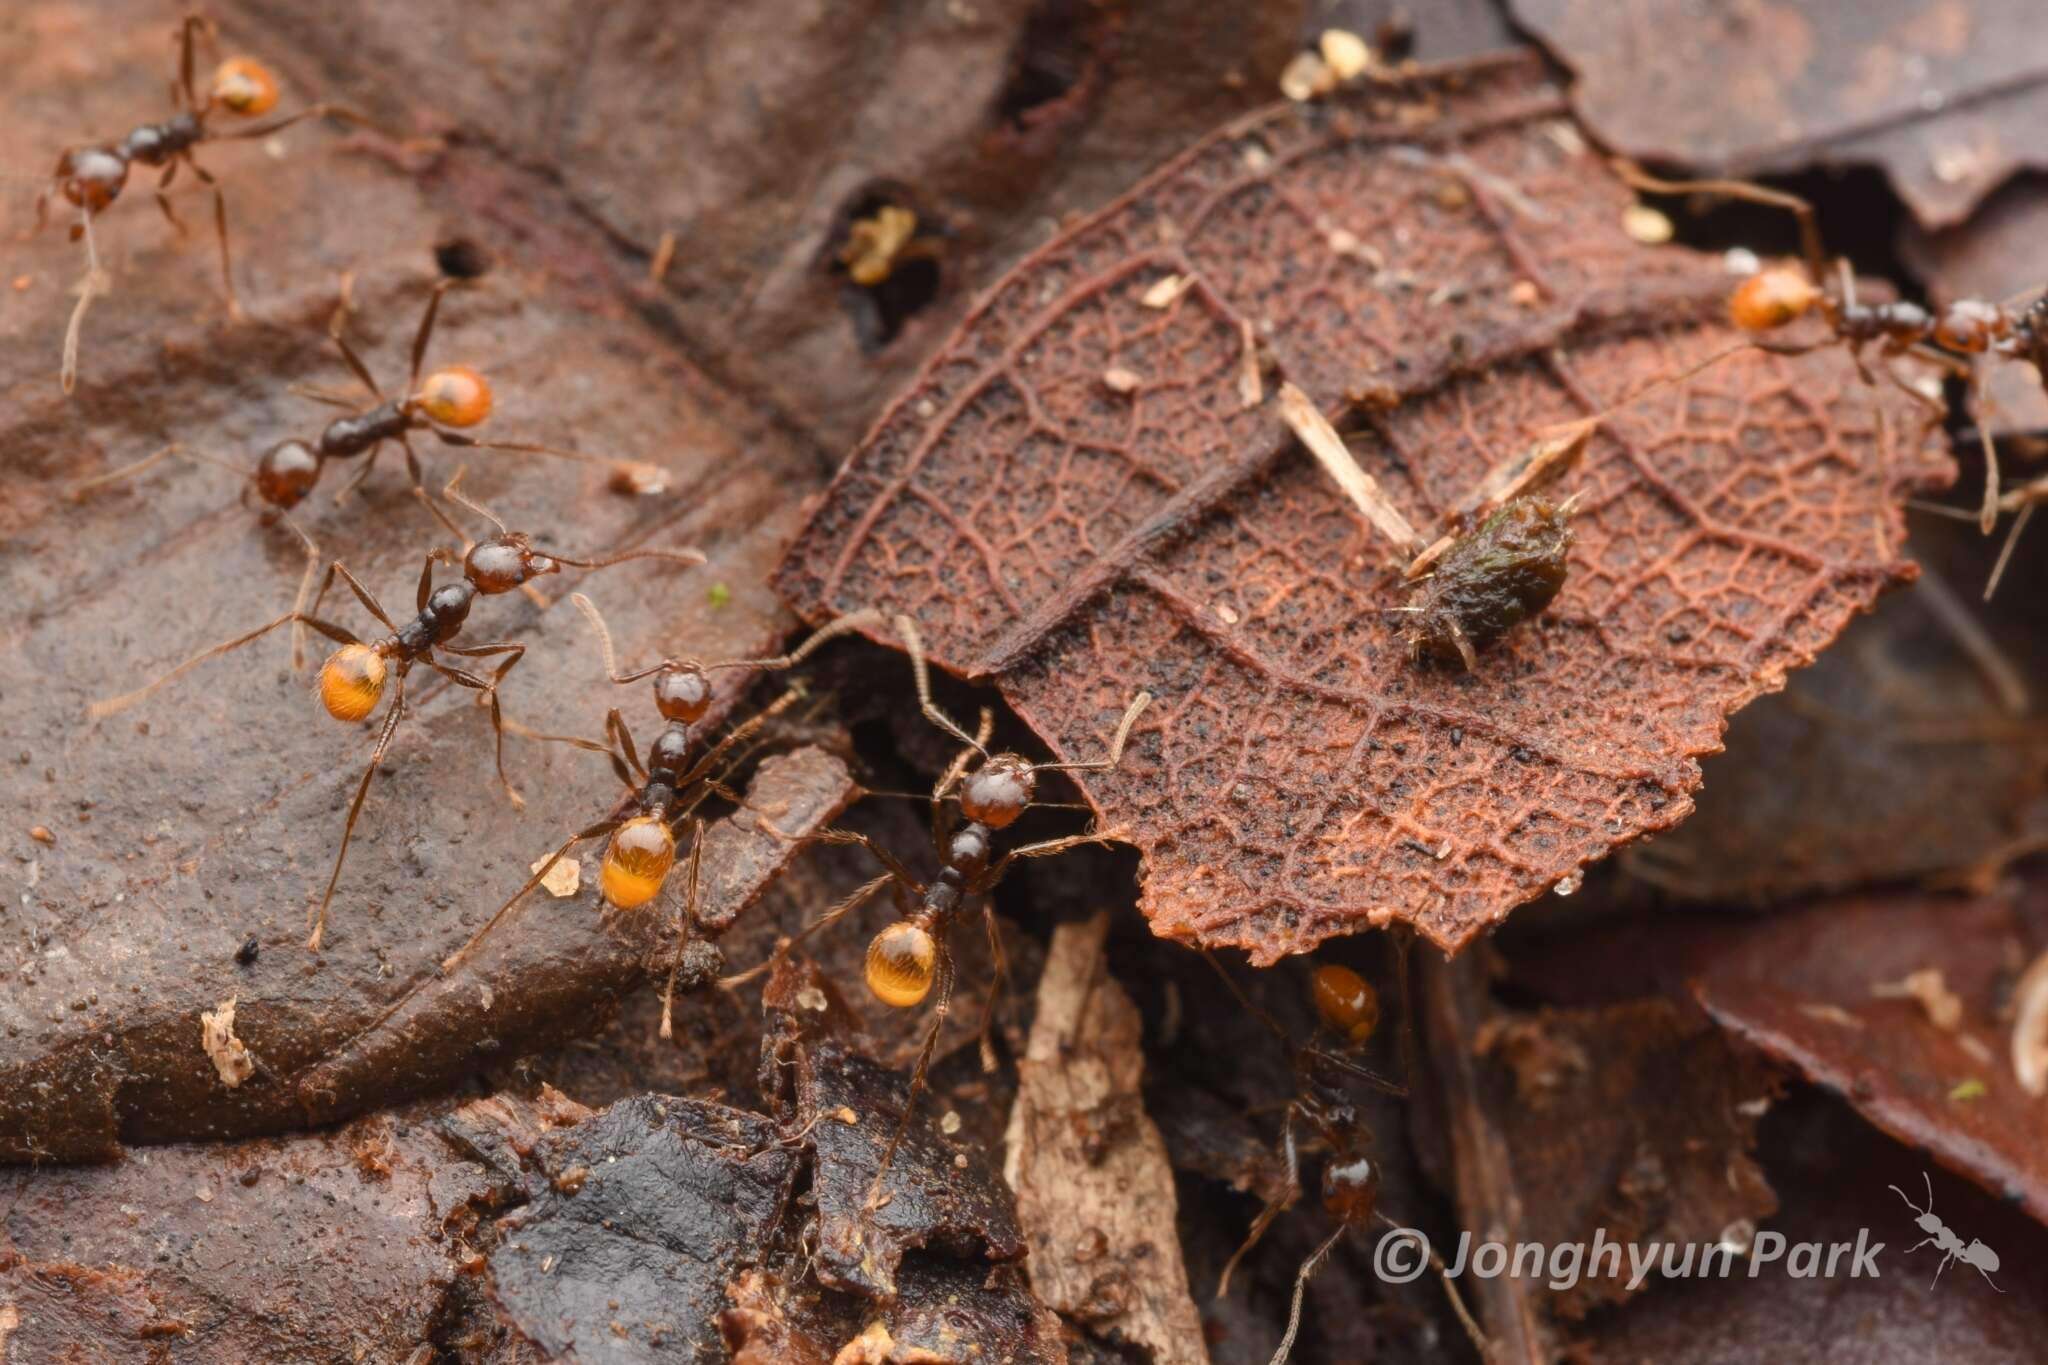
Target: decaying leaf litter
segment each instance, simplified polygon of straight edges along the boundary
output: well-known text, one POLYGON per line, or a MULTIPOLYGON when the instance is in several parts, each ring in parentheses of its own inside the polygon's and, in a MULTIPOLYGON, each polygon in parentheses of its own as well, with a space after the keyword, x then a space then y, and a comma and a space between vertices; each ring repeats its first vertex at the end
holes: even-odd
MULTIPOLYGON (((624 83, 500 116, 506 83, 550 82, 567 21, 419 46, 411 17, 238 8, 229 34, 280 60, 323 34, 321 79, 418 140, 297 135, 231 188, 259 222, 242 269, 262 343, 210 319, 194 251, 129 220, 75 410, 40 391, 61 255, 44 241, 5 324, 23 481, 5 494, 10 589, 32 606, 6 689, 21 742, 17 993, 6 1007, 13 1173, 0 1258, 0 1353, 384 1358, 909 1359, 1266 1359, 1302 1265, 1330 1230, 1311 1196, 1278 1220, 1215 1301, 1216 1280, 1277 1180, 1287 1065, 1241 1011, 1203 1011, 1214 973, 1130 915, 1134 869, 1154 928, 1273 959, 1310 946, 1360 967, 1412 1023, 1372 1049, 1415 1093, 1368 1103, 1385 1206, 1440 1240, 1501 1217, 1552 1241, 1596 1224, 1648 1237, 1881 1222, 1925 1145, 1934 1204, 2024 1266, 2042 1234, 1965 1184, 2021 1199, 2047 1041, 2026 805, 2037 784, 2024 600, 2003 625, 1934 608, 1793 715, 1827 741, 1798 775, 1824 794, 1833 762, 1916 779, 1915 748, 1942 744, 1974 809, 1887 862, 1829 830, 1724 829, 1709 865, 1783 870, 1715 882, 1641 841, 1627 870, 1582 864, 1685 815, 1726 713, 1782 681, 1907 569, 1899 502, 1945 481, 1944 443, 1903 391, 1865 388, 1842 355, 1732 356, 1654 394, 1644 387, 1725 350, 1723 261, 1652 245, 1548 78, 1524 58, 1396 82, 1288 6, 1222 18, 1004 7, 964 34, 934 17, 869 17, 794 50, 772 4, 737 18, 597 19, 572 49, 655 73, 707 48, 736 58, 661 122, 727 127, 689 189, 637 173, 662 141, 624 83), (278 392, 332 365, 320 341, 341 270, 358 273, 359 346, 393 356, 434 272, 469 274, 444 324, 545 437, 668 465, 670 496, 636 500, 510 463, 471 470, 489 504, 570 544, 704 545, 706 570, 590 583, 629 656, 757 657, 788 629, 765 585, 785 539, 798 537, 778 582, 801 613, 910 607, 940 665, 995 683, 1035 734, 1004 720, 1003 746, 1085 759, 1136 686, 1157 690, 1125 768, 1079 793, 1145 860, 1092 850, 1022 867, 996 897, 1009 981, 984 1074, 975 1026, 996 959, 977 944, 903 1148, 904 1204, 863 1209, 921 1026, 864 998, 860 952, 889 907, 804 940, 763 1015, 751 990, 678 1000, 673 1039, 656 1038, 664 927, 539 892, 462 972, 434 972, 560 835, 493 806, 477 715, 440 697, 378 786, 349 924, 315 963, 297 956, 303 904, 351 777, 282 658, 267 656, 178 707, 80 737, 79 706, 288 601, 302 551, 226 512, 218 473, 171 471, 104 505, 65 498, 74 482, 180 438, 236 457, 305 425, 278 392), (1562 592, 1473 652, 1417 665, 1400 546, 1360 518, 1275 410, 1295 385, 1413 531, 1444 544, 1483 478, 1600 414, 1553 490, 1573 534, 1562 592), (1969 881, 1896 912, 1987 931, 1918 944, 1825 901, 1749 921, 1732 904, 1904 877, 1969 881), (1090 1214, 1089 1162, 1172 1181, 1171 1249, 1131 1237, 1129 1209, 1090 1214), (312 1221, 339 1256, 290 1304, 225 1288, 297 1248, 312 1221), (1716 918, 1617 958, 1604 938, 1661 930, 1649 867, 1716 918), (1406 920, 1459 958, 1419 949, 1408 1010, 1372 927, 1406 920), (400 77, 429 51, 465 53, 432 112, 400 77), (829 132, 788 118, 825 68, 849 118, 829 132), (121 1184, 187 1185, 145 1238, 121 1184), (1870 1180, 1811 1181, 1815 1148, 1861 1154, 1870 1180), (874 416, 878 425, 813 511, 795 504, 874 416), (775 98, 736 122, 722 90, 772 70, 775 98), (944 54, 928 100, 888 67, 905 52, 944 54), (1819 944, 1820 976, 1794 974, 1770 933, 1819 944), (261 1197, 265 1176, 330 1191, 308 1208, 261 1197), (1316 96, 1202 134, 1280 88, 1316 96), (369 207, 344 235, 318 209, 344 191, 369 207), (1987 705, 1955 716, 1926 699, 1967 681, 1987 705), (386 1248, 375 1286, 341 1271, 373 1239, 386 1248), (591 1274, 614 1254, 648 1267, 642 1281, 591 1274), (1972 753, 1996 756, 1996 792, 1970 786, 1972 753), (1109 944, 1083 953, 1082 922, 1104 908, 1109 944), (1888 933, 1884 961, 1831 948, 1888 933), (789 157, 829 168, 789 195, 789 157), (64 1239, 82 1207, 105 1236, 64 1239)), ((927 790, 955 747, 919 719, 900 659, 852 646, 815 660, 808 704, 756 764, 715 872, 727 960, 743 967, 873 875, 856 853, 776 842, 836 818, 915 858, 925 804, 881 792, 927 790)), ((1565 1294, 1467 1282, 1496 1354, 1737 1354, 1797 1300, 1714 1302, 1680 1281, 1565 1294)), ((1378 1283, 1368 1235, 1334 1241, 1306 1291, 1294 1359, 1432 1358, 1469 1349, 1438 1285, 1378 1283)), ((506 618, 531 649, 518 696, 537 729, 593 735, 616 703, 562 588, 506 618)), ((38 19, 34 41, 83 71, 93 127, 161 97, 156 15, 87 46, 63 9, 38 19)), ((432 533, 398 482, 374 478, 315 531, 392 597, 432 533)), ((1891 1345, 2024 1340, 2027 1308, 1984 1288, 1884 1305, 1891 1345)), ((535 744, 509 759, 571 822, 608 801, 602 768, 535 744)), ((1281 960, 1252 993, 1300 1037, 1317 1036, 1302 963, 1281 960)), ((50 76, 19 64, 11 106, 50 118, 50 76)), ((1372 13, 1344 28, 1392 51, 1402 16, 1372 13)), ((1049 811, 1025 837, 1073 832, 1089 814, 1049 811)), ((941 682, 940 701, 964 717, 990 699, 941 682)), ((1965 600, 1982 565, 1940 557, 1965 600)))

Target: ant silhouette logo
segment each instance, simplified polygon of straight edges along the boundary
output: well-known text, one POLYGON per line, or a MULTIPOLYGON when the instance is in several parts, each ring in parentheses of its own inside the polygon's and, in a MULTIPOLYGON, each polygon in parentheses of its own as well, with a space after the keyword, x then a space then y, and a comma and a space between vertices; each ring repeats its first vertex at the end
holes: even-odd
POLYGON ((1927 1188, 1927 1203, 1924 1208, 1916 1204, 1896 1185, 1889 1186, 1916 1214, 1915 1224, 1928 1235, 1919 1243, 1906 1249, 1907 1254, 1931 1243, 1944 1254, 1930 1285, 1931 1289, 1949 1264, 1958 1260, 1975 1269, 1997 1292, 2004 1292, 1989 1276, 2000 1268, 2000 1259, 1994 1250, 1974 1238, 1966 1245, 1955 1231, 1946 1226, 1932 1208, 1931 1179, 1923 1169, 1923 1179, 1927 1188))

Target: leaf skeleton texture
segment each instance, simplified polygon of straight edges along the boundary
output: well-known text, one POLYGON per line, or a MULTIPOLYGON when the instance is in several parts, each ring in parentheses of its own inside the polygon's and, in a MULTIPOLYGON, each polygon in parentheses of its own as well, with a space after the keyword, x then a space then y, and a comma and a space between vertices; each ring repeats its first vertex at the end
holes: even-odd
POLYGON ((1428 531, 1501 458, 1735 342, 1718 318, 1730 281, 1712 257, 1633 243, 1619 227, 1629 196, 1592 153, 1529 58, 1451 68, 1327 104, 1275 107, 1223 128, 1014 267, 883 414, 815 507, 777 575, 782 595, 812 621, 872 605, 914 614, 938 664, 989 680, 1062 758, 1094 758, 1133 689, 1155 694, 1122 767, 1081 781, 1097 814, 1146 855, 1141 907, 1158 933, 1271 961, 1373 923, 1409 922, 1448 951, 1615 845, 1682 820, 1729 713, 1810 660, 1884 588, 1908 580, 1899 498, 1954 477, 1924 409, 1893 384, 1864 385, 1838 348, 1794 357, 1746 351, 1645 395, 1604 423, 1564 493, 1578 492, 1568 581, 1547 613, 1491 645, 1471 673, 1413 661, 1402 638, 1400 553, 1372 534, 1276 415, 1278 383, 1296 383, 1350 436, 1351 451, 1411 521, 1428 531))

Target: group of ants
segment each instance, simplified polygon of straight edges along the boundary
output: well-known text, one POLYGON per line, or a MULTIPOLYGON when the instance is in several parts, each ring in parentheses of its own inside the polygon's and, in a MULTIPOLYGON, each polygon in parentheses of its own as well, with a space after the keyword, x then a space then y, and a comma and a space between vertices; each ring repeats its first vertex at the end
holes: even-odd
MULTIPOLYGON (((704 663, 678 657, 621 670, 602 615, 586 595, 570 595, 594 631, 613 684, 651 679, 661 732, 642 750, 619 708, 608 711, 603 741, 541 734, 505 720, 497 693, 526 648, 518 642, 458 644, 476 597, 509 594, 565 567, 593 571, 636 559, 702 564, 697 551, 645 549, 588 559, 539 548, 462 491, 460 469, 436 497, 425 485, 413 434, 459 448, 546 455, 630 470, 646 466, 530 443, 482 441, 465 432, 490 416, 493 395, 484 376, 461 365, 421 373, 448 279, 433 288, 413 339, 406 389, 390 397, 346 339, 347 289, 328 333, 370 401, 313 388, 294 391, 344 411, 310 439, 275 443, 248 469, 174 446, 78 486, 86 494, 135 477, 171 455, 232 469, 269 521, 288 527, 308 556, 291 612, 193 655, 138 690, 92 705, 94 718, 121 712, 203 663, 291 625, 296 669, 308 630, 336 643, 319 672, 319 700, 337 721, 360 723, 391 698, 353 798, 306 946, 317 951, 363 801, 404 714, 408 674, 421 666, 476 694, 492 715, 498 779, 515 808, 524 803, 503 768, 506 732, 603 753, 626 790, 608 813, 563 842, 443 969, 451 969, 580 843, 606 838, 599 879, 604 902, 622 914, 645 910, 671 884, 682 834, 691 835, 675 937, 687 947, 702 855, 702 807, 714 798, 744 805, 728 781, 750 743, 801 694, 794 689, 708 744, 714 673, 790 670, 832 638, 858 628, 893 630, 910 660, 922 713, 962 749, 931 790, 933 843, 940 869, 928 883, 871 835, 832 827, 808 838, 863 847, 885 870, 832 907, 753 971, 721 978, 718 955, 676 950, 664 994, 663 1037, 677 986, 738 985, 888 888, 904 914, 870 940, 863 979, 880 1003, 908 1010, 935 999, 897 1128, 881 1158, 867 1203, 886 1203, 885 1178, 924 1084, 955 984, 949 933, 980 904, 1002 989, 1003 959, 989 894, 1015 862, 1107 838, 1085 832, 996 851, 996 839, 1034 805, 1041 773, 1114 770, 1150 696, 1136 693, 1097 760, 1046 764, 989 749, 989 715, 972 735, 935 703, 915 622, 875 610, 842 616, 781 657, 704 663), (419 572, 413 618, 402 623, 337 559, 312 591, 322 552, 291 516, 333 461, 363 460, 350 489, 367 476, 387 442, 402 449, 415 497, 464 549, 431 548, 419 572), (337 578, 388 634, 366 640, 319 614, 337 578), (455 517, 458 508, 490 524, 491 534, 473 541, 455 517), (460 581, 434 584, 436 565, 460 566, 460 581), (486 676, 452 660, 493 660, 486 676)), ((1660 181, 1625 166, 1624 175, 1643 191, 1733 196, 1790 210, 1800 223, 1804 262, 1754 273, 1733 291, 1728 314, 1751 347, 1790 354, 1841 343, 1873 383, 1865 352, 1875 347, 1879 368, 1919 401, 1941 404, 1893 372, 1890 362, 1909 353, 1971 378, 1980 396, 1986 359, 2028 360, 2048 374, 2048 298, 2021 306, 1963 299, 1937 312, 1907 301, 1860 303, 1846 263, 1831 277, 1810 204, 1745 181, 1660 181), (1820 339, 1785 344, 1770 336, 1808 317, 1823 324, 1820 339)), ((1401 1097, 1406 1088, 1361 1063, 1381 1015, 1376 989, 1351 968, 1327 962, 1311 971, 1308 990, 1325 1037, 1300 1045, 1211 958, 1230 992, 1290 1050, 1297 1094, 1286 1106, 1280 1143, 1285 1188, 1262 1208, 1221 1282, 1299 1194, 1300 1127, 1326 1151, 1320 1199, 1336 1226, 1300 1267, 1279 1362, 1289 1353, 1299 1324, 1303 1287, 1344 1232, 1392 1224, 1378 1208, 1379 1175, 1368 1130, 1347 1088, 1360 1082, 1401 1097)), ((53 188, 79 215, 70 235, 87 243, 88 271, 64 341, 63 388, 73 387, 80 321, 101 280, 92 223, 118 200, 132 167, 161 169, 155 193, 166 217, 183 230, 165 193, 183 166, 212 189, 228 309, 236 316, 223 192, 194 154, 204 143, 261 138, 312 117, 368 122, 330 103, 223 132, 217 120, 260 118, 276 106, 279 84, 260 63, 244 57, 221 62, 203 93, 195 82, 195 41, 211 37, 211 24, 196 14, 181 23, 172 117, 140 125, 118 140, 65 150, 53 188)), ((1555 570, 1514 591, 1508 619, 1452 621, 1450 634, 1465 665, 1498 629, 1543 609, 1562 581, 1562 540, 1555 570)), ((2048 492, 2048 478, 2003 491, 1987 435, 1987 484, 1978 518, 1988 534, 2000 512, 2015 512, 2014 536, 2048 492)), ((1558 508, 1520 498, 1499 508, 1473 539, 1510 517, 1562 520, 1558 508)), ((1484 1355, 1485 1341, 1447 1274, 1443 1282, 1462 1325, 1484 1355)), ((983 1017, 982 1062, 995 1065, 987 1034, 992 1011, 983 1017)), ((2008 538, 1992 583, 2012 552, 2008 538)))

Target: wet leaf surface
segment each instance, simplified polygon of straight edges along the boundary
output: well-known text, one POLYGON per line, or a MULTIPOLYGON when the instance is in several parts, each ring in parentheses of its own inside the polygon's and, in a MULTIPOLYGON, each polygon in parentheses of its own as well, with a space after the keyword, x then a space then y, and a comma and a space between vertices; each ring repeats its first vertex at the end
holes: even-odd
POLYGON ((1147 853, 1142 907, 1160 933, 1269 960, 1370 923, 1406 920, 1449 949, 1615 844, 1682 819, 1725 715, 1811 658, 1854 612, 1903 576, 1897 496, 1942 481, 1947 468, 1902 394, 1858 385, 1839 354, 1735 358, 1612 419, 1587 456, 1571 577, 1547 620, 1500 643, 1471 675, 1413 665, 1399 642, 1394 568, 1266 405, 1245 407, 1240 384, 1248 336, 1272 362, 1263 391, 1288 378, 1340 416, 1346 394, 1374 396, 1353 451, 1415 523, 1424 525, 1546 425, 1574 418, 1728 342, 1715 324, 1676 325, 1716 309, 1727 282, 1703 257, 1633 245, 1618 226, 1627 199, 1559 116, 1560 98, 1523 64, 1472 73, 1450 94, 1269 111, 1209 137, 1111 207, 1021 263, 899 397, 830 488, 779 573, 777 588, 810 619, 877 604, 914 613, 937 663, 991 680, 1062 758, 1094 757, 1131 690, 1154 692, 1123 770, 1082 780, 1102 819, 1147 853), (1112 366, 1143 378, 1128 395, 1103 383, 1112 366), (1166 306, 1163 281, 1191 280, 1166 306))
POLYGON ((725 1302, 725 1286, 741 1266, 760 1256, 791 1195, 798 1155, 778 1142, 774 1125, 757 1115, 674 1097, 645 1096, 619 1103, 581 1123, 542 1138, 533 1152, 532 1200, 500 1223, 501 1242, 490 1258, 491 1289, 499 1311, 519 1335, 557 1356, 644 1361, 719 1359, 716 1319, 725 1302))
POLYGON ((1871 1124, 2039 1219, 2048 1221, 2048 1163, 2040 1139, 2048 1102, 2023 1092, 2011 1066, 2010 993, 2021 970, 2048 945, 2039 913, 2003 896, 1972 898, 1903 893, 1842 898, 1764 921, 1701 965, 1696 990, 1701 1005, 1733 1037, 1847 1099, 1871 1124), (1911 973, 1939 971, 1941 988, 1961 1006, 1952 1028, 1935 1023, 1929 1006, 1902 992, 1911 973))
POLYGON ((1600 138, 1632 157, 1679 163, 1717 175, 1804 168, 1815 163, 1880 163, 1922 224, 1936 228, 1957 224, 2016 169, 2042 165, 2034 131, 2048 112, 2048 40, 2028 0, 1954 0, 1940 4, 1778 0, 1738 7, 1698 7, 1675 0, 1633 0, 1620 8, 1594 0, 1509 0, 1513 15, 1577 74, 1576 104, 1600 138))

